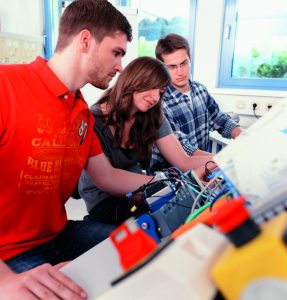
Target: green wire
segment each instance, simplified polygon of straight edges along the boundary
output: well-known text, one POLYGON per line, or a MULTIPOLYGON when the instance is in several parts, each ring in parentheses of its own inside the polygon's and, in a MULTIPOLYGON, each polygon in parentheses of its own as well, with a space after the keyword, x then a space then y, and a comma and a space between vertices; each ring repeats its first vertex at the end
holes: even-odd
POLYGON ((185 224, 186 224, 193 220, 207 208, 212 204, 209 202, 207 203, 198 209, 186 219, 185 224))
MULTIPOLYGON (((187 183, 192 190, 198 194, 201 192, 194 188, 194 187, 191 183, 187 182, 189 183, 187 183)), ((200 195, 205 198, 209 197, 208 196, 204 194, 200 195)))
MULTIPOLYGON (((207 203, 198 209, 186 219, 185 224, 186 224, 193 220, 207 208, 213 203, 211 202, 209 202, 207 203)), ((217 199, 215 200, 217 201, 221 199, 226 196, 229 192, 221 196, 217 199)))

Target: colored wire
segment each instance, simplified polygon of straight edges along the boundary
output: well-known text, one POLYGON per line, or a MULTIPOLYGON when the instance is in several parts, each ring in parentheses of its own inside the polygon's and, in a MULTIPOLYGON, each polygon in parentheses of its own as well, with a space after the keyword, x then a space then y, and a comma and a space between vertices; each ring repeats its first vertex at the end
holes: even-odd
POLYGON ((188 218, 186 219, 185 224, 186 224, 193 220, 205 210, 209 207, 211 203, 209 202, 205 204, 194 212, 195 213, 190 214, 188 218))
POLYGON ((213 206, 215 203, 217 201, 223 198, 229 196, 227 195, 231 194, 231 192, 225 192, 227 193, 223 194, 220 196, 212 200, 212 202, 210 204, 210 212, 212 210, 213 206))
POLYGON ((208 169, 208 164, 212 163, 216 165, 217 164, 213 161, 207 161, 205 165, 205 177, 207 177, 211 175, 212 174, 212 170, 211 172, 209 168, 208 169))
POLYGON ((200 193, 199 193, 195 199, 191 210, 191 214, 193 214, 194 211, 196 206, 198 203, 204 191, 211 185, 212 185, 219 176, 222 173, 217 174, 213 179, 212 178, 200 193))
MULTIPOLYGON (((176 167, 171 167, 165 170, 169 171, 173 171, 173 175, 174 174, 176 174, 174 171, 178 172, 176 173, 178 174, 179 173, 184 182, 187 183, 190 188, 197 194, 198 194, 201 192, 194 187, 195 186, 199 187, 199 185, 192 183, 190 179, 189 179, 187 175, 182 172, 176 167)), ((204 194, 202 196, 206 198, 208 196, 204 194)))

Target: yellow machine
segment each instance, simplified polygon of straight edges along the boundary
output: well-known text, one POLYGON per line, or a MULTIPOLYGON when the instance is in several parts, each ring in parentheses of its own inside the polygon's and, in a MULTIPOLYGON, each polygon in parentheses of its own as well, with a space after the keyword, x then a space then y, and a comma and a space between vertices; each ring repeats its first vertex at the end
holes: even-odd
POLYGON ((249 287, 254 283, 267 278, 273 280, 286 280, 287 286, 287 251, 285 238, 287 225, 287 213, 283 212, 277 217, 266 223, 259 228, 249 217, 249 214, 243 203, 235 202, 234 210, 232 214, 226 213, 216 221, 220 229, 227 235, 234 245, 230 245, 227 249, 217 260, 212 270, 212 277, 218 288, 226 299, 239 299, 246 290, 249 287))

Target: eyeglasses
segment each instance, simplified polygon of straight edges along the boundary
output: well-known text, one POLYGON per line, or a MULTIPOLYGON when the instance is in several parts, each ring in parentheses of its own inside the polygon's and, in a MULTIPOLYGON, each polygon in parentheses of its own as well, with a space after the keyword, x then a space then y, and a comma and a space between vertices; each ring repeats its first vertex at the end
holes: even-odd
POLYGON ((181 63, 178 65, 166 65, 169 70, 172 71, 177 71, 179 67, 179 69, 184 69, 189 63, 190 62, 189 59, 187 59, 185 60, 181 63))

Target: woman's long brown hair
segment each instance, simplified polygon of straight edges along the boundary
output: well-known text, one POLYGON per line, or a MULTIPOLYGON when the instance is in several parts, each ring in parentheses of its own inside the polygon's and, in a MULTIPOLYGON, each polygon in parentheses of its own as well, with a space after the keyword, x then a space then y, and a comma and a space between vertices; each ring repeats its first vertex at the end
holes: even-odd
MULTIPOLYGON (((170 82, 170 76, 164 64, 158 60, 151 57, 139 57, 128 64, 128 65, 120 74, 114 86, 106 91, 102 97, 98 100, 98 104, 107 103, 108 113, 102 115, 105 120, 105 126, 114 126, 115 132, 115 146, 120 146, 122 142, 125 122, 129 120, 133 103, 133 93, 146 91, 152 89, 165 89, 170 82)), ((162 93, 160 93, 160 102, 146 112, 137 112, 135 116, 135 120, 133 125, 130 130, 128 141, 125 146, 127 148, 132 148, 135 152, 139 154, 139 158, 143 159, 149 156, 151 152, 151 147, 157 138, 157 131, 160 127, 163 119, 162 110, 162 93)))

